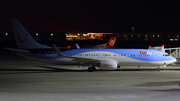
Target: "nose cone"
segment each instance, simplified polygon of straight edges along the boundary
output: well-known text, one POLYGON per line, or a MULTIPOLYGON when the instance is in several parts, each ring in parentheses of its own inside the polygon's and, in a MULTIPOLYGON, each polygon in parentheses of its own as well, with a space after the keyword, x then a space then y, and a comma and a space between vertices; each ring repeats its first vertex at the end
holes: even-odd
POLYGON ((177 62, 177 59, 173 57, 170 57, 170 63, 174 63, 177 62))

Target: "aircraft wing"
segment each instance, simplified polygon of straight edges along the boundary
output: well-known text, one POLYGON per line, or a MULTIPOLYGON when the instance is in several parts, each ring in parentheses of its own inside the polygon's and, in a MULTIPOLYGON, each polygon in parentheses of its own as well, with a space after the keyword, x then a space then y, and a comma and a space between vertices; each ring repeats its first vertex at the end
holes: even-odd
POLYGON ((81 63, 92 64, 97 64, 101 61, 100 60, 90 59, 81 58, 73 57, 68 57, 71 58, 75 58, 71 61, 76 61, 81 63))
POLYGON ((101 60, 94 59, 84 58, 74 57, 66 56, 63 54, 61 52, 54 43, 53 45, 55 50, 58 55, 58 57, 56 59, 60 57, 74 58, 73 59, 72 61, 76 61, 82 63, 80 62, 85 63, 89 63, 87 64, 91 63, 89 64, 94 63, 92 64, 96 63, 99 63, 100 61, 101 60))

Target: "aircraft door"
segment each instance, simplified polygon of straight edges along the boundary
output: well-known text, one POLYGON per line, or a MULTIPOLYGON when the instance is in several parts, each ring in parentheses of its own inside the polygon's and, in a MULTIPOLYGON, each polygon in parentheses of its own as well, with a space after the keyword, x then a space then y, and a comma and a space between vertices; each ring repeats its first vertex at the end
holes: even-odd
POLYGON ((158 53, 154 53, 154 60, 158 60, 158 53))

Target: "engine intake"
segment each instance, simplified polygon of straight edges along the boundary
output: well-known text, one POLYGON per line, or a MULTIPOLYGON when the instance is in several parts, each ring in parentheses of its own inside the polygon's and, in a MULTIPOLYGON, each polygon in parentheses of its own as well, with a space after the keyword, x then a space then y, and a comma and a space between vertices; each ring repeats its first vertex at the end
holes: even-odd
POLYGON ((103 69, 117 69, 118 67, 118 65, 116 61, 114 60, 104 60, 100 62, 100 68, 103 69))

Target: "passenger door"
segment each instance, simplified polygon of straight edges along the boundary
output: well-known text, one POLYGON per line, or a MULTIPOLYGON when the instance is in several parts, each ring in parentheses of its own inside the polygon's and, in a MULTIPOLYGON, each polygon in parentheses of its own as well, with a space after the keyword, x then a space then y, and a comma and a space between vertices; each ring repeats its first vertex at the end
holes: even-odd
POLYGON ((158 53, 156 51, 154 54, 154 60, 158 60, 158 53))

